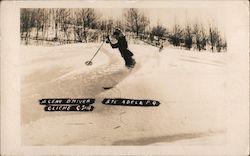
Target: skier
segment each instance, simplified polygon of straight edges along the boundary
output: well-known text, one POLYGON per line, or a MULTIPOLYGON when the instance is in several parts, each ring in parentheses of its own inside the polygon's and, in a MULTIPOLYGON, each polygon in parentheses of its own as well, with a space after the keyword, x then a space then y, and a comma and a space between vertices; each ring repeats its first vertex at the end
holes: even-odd
POLYGON ((163 49, 163 42, 160 42, 159 51, 160 53, 163 49))
POLYGON ((117 40, 117 44, 116 42, 115 44, 111 43, 109 36, 107 36, 107 38, 106 43, 110 43, 111 47, 114 48, 118 48, 120 52, 120 53, 123 58, 125 62, 125 66, 129 69, 132 69, 135 65, 136 63, 133 57, 134 54, 128 49, 128 47, 125 35, 124 35, 120 29, 115 29, 112 36, 117 40))

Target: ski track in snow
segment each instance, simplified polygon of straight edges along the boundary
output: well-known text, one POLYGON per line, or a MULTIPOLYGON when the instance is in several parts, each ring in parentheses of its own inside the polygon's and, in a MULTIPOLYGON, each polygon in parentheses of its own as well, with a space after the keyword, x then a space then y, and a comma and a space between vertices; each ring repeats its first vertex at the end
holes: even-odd
MULTIPOLYGON (((124 67, 124 62, 121 58, 117 49, 107 50, 107 48, 111 48, 104 45, 94 62, 93 66, 75 69, 67 66, 62 67, 56 64, 50 69, 46 71, 42 71, 36 70, 23 80, 22 105, 22 129, 23 143, 29 145, 160 145, 188 139, 193 139, 199 143, 199 138, 204 138, 208 143, 220 143, 224 139, 224 135, 218 140, 217 135, 225 132, 221 130, 220 118, 215 124, 216 116, 211 116, 209 112, 220 112, 213 106, 221 103, 215 99, 219 97, 224 93, 221 93, 217 96, 200 92, 199 89, 203 90, 207 87, 206 82, 213 78, 210 73, 220 74, 225 64, 222 60, 213 57, 208 59, 200 55, 194 56, 191 54, 179 54, 172 52, 168 53, 168 48, 165 52, 158 53, 156 48, 148 47, 149 53, 141 51, 140 54, 137 46, 134 46, 132 50, 138 52, 135 56, 139 55, 144 56, 136 58, 137 63, 134 69, 131 71, 124 67), (42 110, 44 106, 38 105, 38 99, 43 98, 96 98, 95 108, 93 112, 46 112, 42 110), (129 97, 130 95, 138 97, 153 97, 163 103, 158 107, 153 108, 137 107, 109 106, 101 104, 101 100, 106 97, 129 97), (198 74, 203 74, 205 70, 206 74, 201 81, 201 85, 197 87, 188 83, 199 80, 198 74), (98 64, 102 55, 108 58, 107 62, 103 64, 98 64), (197 64, 202 65, 201 70, 199 69, 194 73, 188 69, 194 67, 196 70, 197 64), (193 89, 194 93, 184 91, 182 85, 189 89, 193 89), (209 99, 215 98, 214 104, 210 106, 209 99), (212 141, 205 138, 211 135, 215 136, 212 141), (197 95, 203 98, 192 101, 197 95), (103 87, 109 87, 114 86, 112 89, 104 90, 103 87), (179 74, 177 79, 175 73, 179 74), (193 109, 198 109, 194 113, 193 109), (161 82, 165 82, 164 86, 161 82)), ((47 54, 44 54, 44 58, 29 61, 30 64, 39 62, 49 61, 45 59, 47 54)), ((218 85, 222 85, 218 76, 218 81, 207 91, 216 90, 218 85)), ((77 57, 77 53, 69 54, 73 58, 77 57)), ((98 47, 98 44, 89 49, 91 50, 98 47)), ((77 63, 85 66, 84 61, 77 63)), ((51 57, 49 62, 53 62, 54 57, 51 57)))
MULTIPOLYGON (((80 70, 80 73, 69 71, 62 71, 59 67, 56 71, 54 70, 50 71, 55 78, 50 81, 47 81, 52 78, 44 76, 43 83, 37 84, 34 80, 35 87, 28 86, 34 94, 30 95, 27 95, 23 101, 23 103, 29 103, 29 107, 38 101, 36 99, 49 98, 60 98, 64 97, 73 98, 97 98, 98 101, 98 94, 105 91, 102 87, 108 87, 112 86, 114 91, 120 91, 115 89, 115 85, 127 77, 131 72, 135 72, 139 67, 138 63, 133 70, 131 71, 124 66, 124 62, 109 52, 103 46, 100 52, 103 52, 108 58, 108 63, 104 65, 97 67, 93 70, 90 70, 85 72, 80 70)), ((34 114, 32 118, 23 118, 23 123, 27 123, 31 121, 37 120, 37 119, 48 115, 52 116, 56 115, 65 114, 61 112, 55 112, 48 114, 48 112, 39 111, 34 114)), ((32 80, 41 79, 42 75, 38 71, 32 74, 34 79, 32 80)), ((66 116, 67 115, 71 115, 71 112, 67 112, 66 116)), ((40 105, 39 108, 35 110, 42 109, 40 105)), ((84 62, 82 62, 82 65, 85 66, 84 62)), ((33 81, 29 79, 25 81, 33 81)), ((25 114, 26 117, 30 115, 25 114)), ((51 73, 45 73, 49 75, 51 73)), ((35 60, 38 61, 43 61, 41 60, 35 60)), ((33 111, 28 113, 33 113, 33 111)))

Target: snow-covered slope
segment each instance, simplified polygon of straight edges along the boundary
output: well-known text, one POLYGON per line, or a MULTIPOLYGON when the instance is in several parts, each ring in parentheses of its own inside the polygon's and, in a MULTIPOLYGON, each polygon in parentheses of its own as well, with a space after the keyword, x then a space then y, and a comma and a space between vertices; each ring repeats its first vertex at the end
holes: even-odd
POLYGON ((93 66, 85 66, 84 62, 89 59, 93 54, 100 44, 76 44, 62 46, 45 48, 33 47, 22 47, 21 51, 23 75, 22 84, 22 124, 23 143, 31 145, 160 145, 173 142, 178 143, 190 144, 194 143, 201 144, 211 144, 224 142, 225 136, 225 129, 226 125, 225 120, 226 88, 225 78, 226 68, 226 53, 214 54, 207 52, 193 52, 182 50, 165 48, 160 54, 156 47, 144 45, 130 45, 130 50, 134 52, 137 63, 135 68, 131 71, 126 69, 117 49, 111 49, 109 45, 104 45, 100 52, 95 59, 93 66), (43 98, 96 98, 95 108, 93 112, 44 112, 43 107, 38 104, 37 100, 43 98), (145 99, 154 99, 161 102, 160 106, 156 107, 142 107, 110 106, 101 104, 102 99, 106 97, 145 99), (115 86, 109 90, 102 89, 106 86, 115 86))

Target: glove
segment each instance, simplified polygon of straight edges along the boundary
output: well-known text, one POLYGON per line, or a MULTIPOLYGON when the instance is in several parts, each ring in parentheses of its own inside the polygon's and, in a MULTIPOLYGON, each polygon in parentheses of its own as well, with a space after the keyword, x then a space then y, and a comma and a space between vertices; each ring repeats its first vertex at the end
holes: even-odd
POLYGON ((106 43, 110 43, 110 39, 108 34, 106 38, 106 43))
POLYGON ((110 38, 108 34, 106 37, 107 40, 110 40, 110 38))

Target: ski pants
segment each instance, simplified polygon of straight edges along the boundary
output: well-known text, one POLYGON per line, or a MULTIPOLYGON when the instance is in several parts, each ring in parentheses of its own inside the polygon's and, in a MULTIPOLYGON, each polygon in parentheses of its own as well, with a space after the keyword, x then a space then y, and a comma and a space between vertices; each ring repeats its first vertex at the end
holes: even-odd
POLYGON ((132 57, 133 56, 128 57, 124 57, 123 55, 123 58, 125 62, 125 64, 127 67, 134 66, 136 62, 135 61, 132 57))

